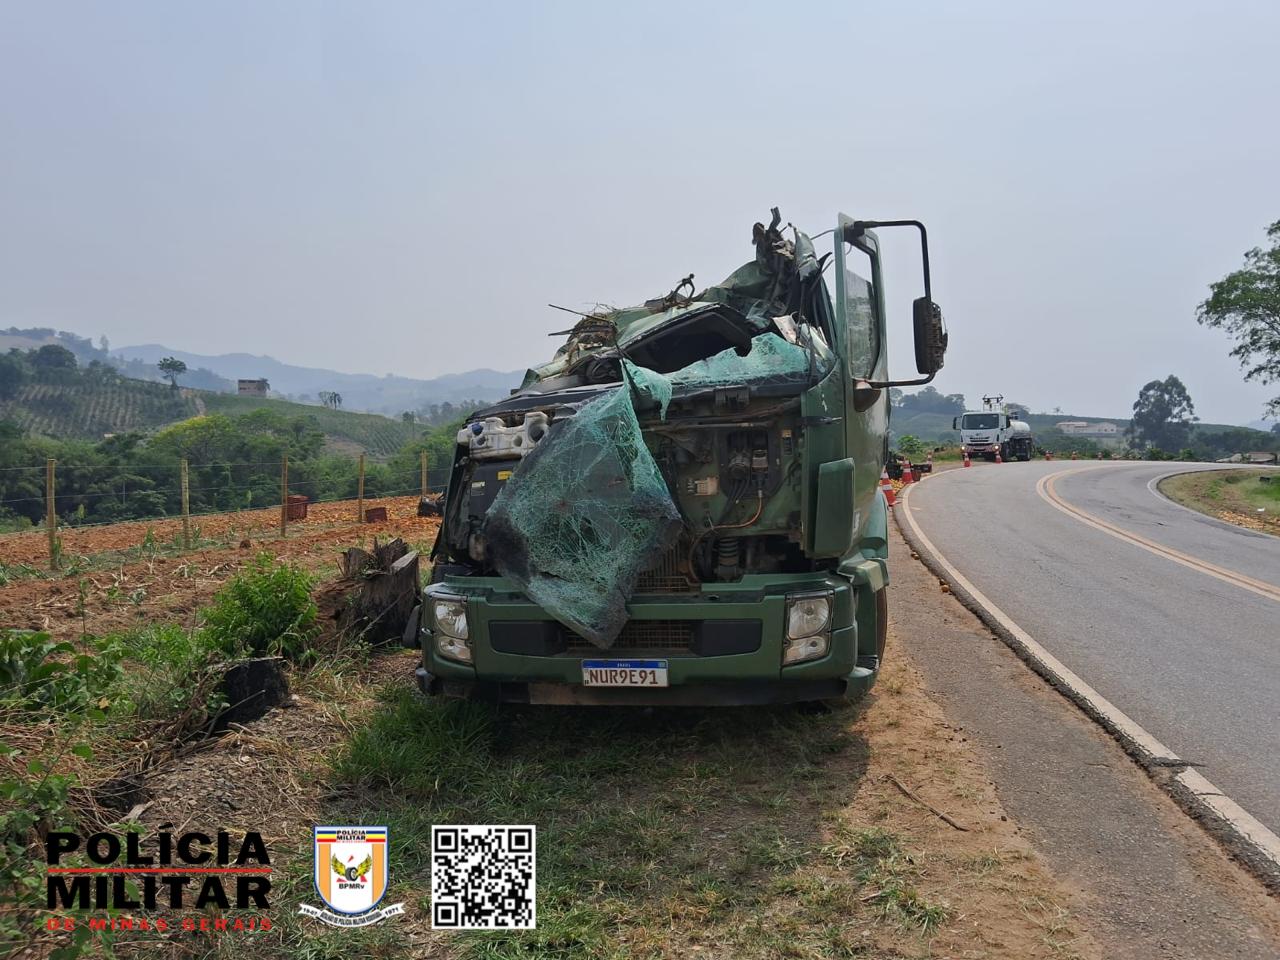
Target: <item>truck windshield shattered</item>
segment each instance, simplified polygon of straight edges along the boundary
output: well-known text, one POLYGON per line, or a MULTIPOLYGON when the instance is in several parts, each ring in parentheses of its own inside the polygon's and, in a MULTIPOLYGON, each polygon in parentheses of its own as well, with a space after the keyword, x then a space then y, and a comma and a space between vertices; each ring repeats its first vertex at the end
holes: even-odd
MULTIPOLYGON (((875 677, 884 639, 885 509, 876 484, 883 462, 887 420, 887 367, 878 244, 865 226, 841 216, 834 252, 819 256, 810 237, 793 228, 784 235, 776 209, 769 225, 754 225, 755 256, 721 283, 696 291, 691 274, 664 295, 627 309, 599 308, 580 315, 551 361, 530 370, 510 398, 473 414, 460 429, 421 627, 424 655, 418 678, 428 692, 547 702, 751 702, 836 696, 863 691, 875 677), (860 257, 871 280, 853 272, 860 257)), ((946 343, 939 312, 917 309, 917 366, 931 378, 946 343)))

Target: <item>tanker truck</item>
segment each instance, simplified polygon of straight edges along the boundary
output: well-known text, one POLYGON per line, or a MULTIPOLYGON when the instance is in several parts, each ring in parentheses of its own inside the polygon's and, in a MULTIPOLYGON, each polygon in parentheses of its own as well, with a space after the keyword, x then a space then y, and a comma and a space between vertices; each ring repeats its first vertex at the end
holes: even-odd
POLYGON ((965 412, 962 416, 954 418, 952 428, 960 431, 963 451, 971 457, 981 457, 994 462, 998 451, 1002 460, 1031 461, 1034 447, 1034 440, 1030 425, 1005 409, 1002 396, 983 397, 983 409, 965 412))
POLYGON ((582 311, 552 359, 529 370, 512 396, 468 416, 458 433, 429 583, 407 639, 423 649, 417 679, 425 694, 531 703, 594 705, 752 704, 856 698, 874 683, 886 651, 888 537, 886 503, 877 486, 885 460, 890 386, 927 384, 942 366, 948 336, 931 293, 926 231, 918 221, 859 221, 840 214, 822 252, 808 233, 781 224, 776 208, 770 223, 753 225, 754 258, 719 283, 697 291, 691 276, 640 306, 582 311), (913 302, 914 359, 921 378, 891 380, 878 229, 902 227, 919 233, 925 295, 913 302))

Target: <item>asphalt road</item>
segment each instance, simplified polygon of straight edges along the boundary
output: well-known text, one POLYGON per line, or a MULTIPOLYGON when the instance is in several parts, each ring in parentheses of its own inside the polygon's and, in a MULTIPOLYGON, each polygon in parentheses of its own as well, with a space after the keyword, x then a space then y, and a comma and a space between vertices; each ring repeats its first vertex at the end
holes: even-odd
POLYGON ((912 490, 910 504, 914 519, 944 557, 1046 649, 1273 831, 1280 832, 1280 538, 1244 530, 1187 510, 1155 493, 1153 481, 1167 474, 1218 466, 1162 463, 1077 463, 1059 461, 986 465, 940 473, 912 490), (1140 539, 1152 548, 1177 550, 1181 561, 1108 532, 1067 511, 1073 507, 1140 539), (1199 561, 1221 569, 1217 576, 1195 565, 1199 561), (1066 509, 1052 505, 1055 496, 1066 509))

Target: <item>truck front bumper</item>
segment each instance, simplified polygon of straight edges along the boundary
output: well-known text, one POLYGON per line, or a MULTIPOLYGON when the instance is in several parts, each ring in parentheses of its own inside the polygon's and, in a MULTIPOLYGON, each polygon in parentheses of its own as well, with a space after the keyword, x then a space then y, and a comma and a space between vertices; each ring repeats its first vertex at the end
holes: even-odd
POLYGON ((760 704, 856 697, 870 688, 878 672, 877 637, 880 632, 872 590, 884 586, 883 564, 868 560, 872 567, 859 584, 844 576, 782 575, 746 577, 740 583, 706 585, 700 592, 634 597, 628 605, 629 621, 617 644, 601 650, 574 636, 501 578, 457 578, 434 586, 466 600, 471 664, 457 661, 438 653, 430 618, 425 616, 420 638, 424 654, 417 681, 426 694, 526 703, 600 705, 709 705, 760 704), (831 638, 827 654, 806 662, 782 665, 788 596, 818 591, 832 593, 831 638), (583 659, 665 659, 669 687, 584 687, 583 659))

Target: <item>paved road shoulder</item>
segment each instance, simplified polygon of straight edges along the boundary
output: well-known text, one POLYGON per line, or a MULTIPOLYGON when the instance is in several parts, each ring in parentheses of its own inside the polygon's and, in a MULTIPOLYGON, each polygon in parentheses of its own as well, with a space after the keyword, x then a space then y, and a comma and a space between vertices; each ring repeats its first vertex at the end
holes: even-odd
POLYGON ((989 762, 1001 800, 1057 874, 1080 890, 1096 937, 1103 939, 1114 957, 1196 960, 1219 957, 1271 960, 1280 955, 1280 905, 1173 804, 1120 749, 1118 745, 1033 672, 953 597, 942 592, 938 579, 917 560, 895 529, 891 538, 891 617, 928 689, 989 762))

